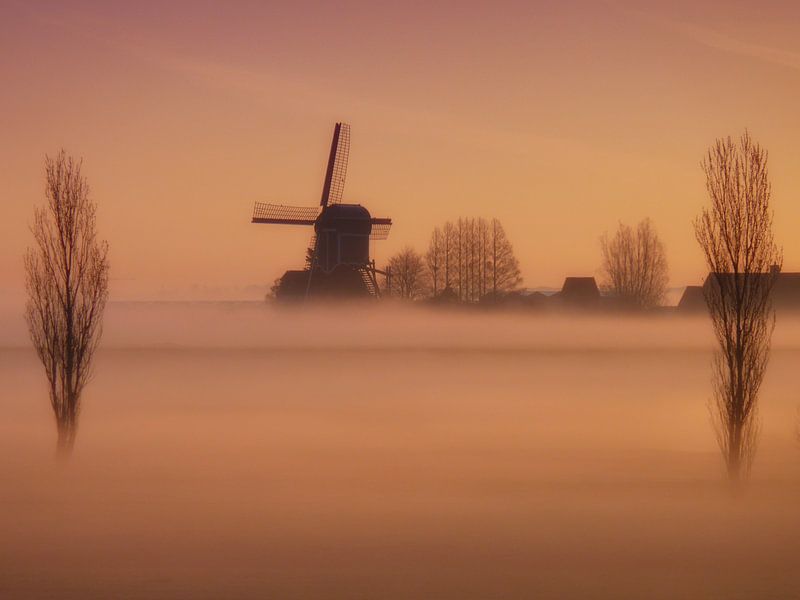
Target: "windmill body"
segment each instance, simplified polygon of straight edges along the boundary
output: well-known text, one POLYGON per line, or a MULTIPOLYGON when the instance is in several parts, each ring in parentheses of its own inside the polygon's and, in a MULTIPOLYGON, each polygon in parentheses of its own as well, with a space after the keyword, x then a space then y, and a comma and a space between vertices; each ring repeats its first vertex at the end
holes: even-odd
POLYGON ((312 226, 314 231, 307 253, 307 269, 300 271, 287 271, 281 279, 276 296, 282 300, 292 300, 318 296, 365 296, 378 297, 380 293, 376 277, 379 273, 370 257, 370 240, 387 239, 392 219, 373 217, 363 205, 341 203, 350 145, 350 129, 348 124, 336 123, 319 207, 301 207, 256 203, 252 219, 252 223, 304 226, 312 226))
POLYGON ((340 265, 360 266, 370 263, 369 250, 369 244, 372 226, 370 212, 361 205, 353 204, 336 204, 329 207, 320 214, 314 225, 317 244, 317 264, 324 272, 330 272, 340 265))

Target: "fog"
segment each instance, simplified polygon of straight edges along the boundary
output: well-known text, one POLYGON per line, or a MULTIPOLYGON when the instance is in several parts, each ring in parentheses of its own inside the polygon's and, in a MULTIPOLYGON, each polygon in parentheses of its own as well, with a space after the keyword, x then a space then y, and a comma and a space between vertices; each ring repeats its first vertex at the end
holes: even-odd
MULTIPOLYGON (((459 309, 455 310, 395 307, 371 303, 328 307, 308 307, 273 308, 261 302, 167 302, 111 302, 106 310, 102 345, 103 349, 146 348, 315 349, 334 348, 367 349, 515 350, 564 350, 677 349, 712 350, 714 343, 710 322, 702 317, 681 317, 669 312, 652 318, 620 315, 598 316, 591 313, 540 313, 529 311, 494 312, 477 309, 459 309)), ((30 348, 21 305, 8 304, 0 308, 0 348, 30 348)), ((773 348, 800 349, 800 317, 780 318, 773 339, 773 348)))
POLYGON ((0 308, 0 403, 5 417, 0 422, 0 596, 12 598, 257 598, 727 598, 790 597, 799 587, 796 566, 800 550, 800 448, 796 434, 800 394, 794 375, 800 362, 800 319, 778 317, 772 357, 761 393, 761 438, 749 486, 734 493, 728 486, 707 411, 713 338, 707 320, 666 315, 648 318, 413 310, 384 306, 277 310, 258 303, 111 303, 107 310, 103 343, 96 357, 94 379, 86 389, 75 451, 67 461, 55 458, 55 429, 40 365, 30 348, 18 306, 0 308))

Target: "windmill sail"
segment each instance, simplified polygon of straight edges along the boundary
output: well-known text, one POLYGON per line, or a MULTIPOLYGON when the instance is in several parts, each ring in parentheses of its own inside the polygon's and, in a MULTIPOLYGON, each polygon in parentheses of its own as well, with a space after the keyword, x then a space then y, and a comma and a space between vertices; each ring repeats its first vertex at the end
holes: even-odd
POLYGON ((383 240, 387 239, 389 234, 392 223, 391 219, 387 218, 371 218, 371 224, 372 224, 370 236, 370 240, 383 240))
POLYGON ((337 123, 335 127, 320 205, 324 207, 341 202, 343 193, 350 145, 350 126, 345 123, 337 123))
POLYGON ((270 204, 256 202, 251 223, 287 224, 294 225, 314 225, 319 212, 319 207, 300 207, 270 204))

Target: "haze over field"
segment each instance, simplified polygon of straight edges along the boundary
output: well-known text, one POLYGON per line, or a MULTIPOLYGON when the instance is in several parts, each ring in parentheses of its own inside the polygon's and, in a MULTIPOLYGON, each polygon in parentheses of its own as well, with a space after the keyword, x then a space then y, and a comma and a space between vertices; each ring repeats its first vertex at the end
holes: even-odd
POLYGON ((762 436, 751 485, 740 497, 731 497, 708 417, 712 339, 706 322, 693 319, 522 318, 512 315, 442 315, 425 311, 351 310, 332 322, 333 311, 270 311, 262 305, 109 305, 105 342, 96 359, 96 377, 86 391, 78 441, 69 465, 53 463, 53 428, 40 367, 15 314, 4 313, 0 351, 0 378, 4 383, 0 432, 0 478, 10 483, 1 490, 0 590, 12 598, 104 598, 124 588, 127 597, 351 597, 528 598, 532 589, 538 597, 661 598, 690 597, 717 598, 789 597, 797 589, 796 558, 800 545, 800 448, 793 435, 799 397, 793 376, 800 353, 800 322, 781 320, 776 331, 774 354, 762 394, 762 436))

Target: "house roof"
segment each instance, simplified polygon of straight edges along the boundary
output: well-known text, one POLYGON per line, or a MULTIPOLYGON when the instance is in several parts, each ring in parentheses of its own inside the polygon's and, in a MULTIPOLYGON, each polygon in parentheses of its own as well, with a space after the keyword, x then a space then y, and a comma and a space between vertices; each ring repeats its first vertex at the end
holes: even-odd
POLYGON ((706 303, 702 286, 694 285, 686 286, 686 287, 677 305, 679 309, 692 309, 692 310, 706 307, 706 303))
POLYGON ((566 298, 600 298, 600 292, 594 277, 567 277, 564 282, 560 295, 566 298))
MULTIPOLYGON (((800 308, 800 272, 780 272, 778 273, 765 273, 753 274, 757 279, 749 281, 757 281, 772 277, 776 277, 772 290, 772 298, 775 304, 785 306, 790 305, 795 308, 800 308)), ((710 273, 705 279, 702 286, 687 286, 678 307, 684 306, 684 302, 695 304, 690 297, 692 296, 696 299, 698 295, 694 288, 701 290, 720 280, 730 280, 734 277, 734 273, 710 273)), ((743 273, 738 275, 743 278, 743 273)))

